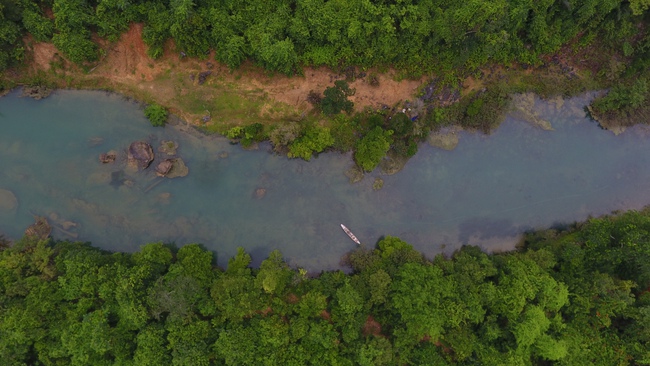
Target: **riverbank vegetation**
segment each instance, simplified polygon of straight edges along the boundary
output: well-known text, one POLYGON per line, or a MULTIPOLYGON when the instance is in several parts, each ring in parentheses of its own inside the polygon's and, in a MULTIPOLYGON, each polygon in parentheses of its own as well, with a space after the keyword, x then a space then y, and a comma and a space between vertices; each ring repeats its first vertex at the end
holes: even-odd
POLYGON ((0 356, 4 363, 15 365, 213 365, 305 365, 309 364, 376 365, 428 364, 433 365, 638 365, 650 362, 650 214, 648 210, 595 219, 563 229, 546 230, 528 234, 517 251, 489 255, 474 247, 464 247, 448 259, 441 255, 429 260, 399 238, 386 236, 373 249, 354 250, 344 258, 351 272, 334 271, 311 275, 305 270, 290 268, 275 250, 256 268, 250 268, 251 256, 241 248, 225 269, 216 268, 214 254, 193 243, 179 249, 160 243, 147 244, 135 253, 110 253, 83 243, 40 241, 26 237, 0 251, 0 356))
MULTIPOLYGON (((379 126, 389 137, 388 155, 400 161, 412 156, 429 132, 451 124, 488 133, 503 120, 512 93, 533 91, 543 96, 572 95, 588 90, 612 88, 609 94, 593 103, 590 114, 605 126, 647 122, 648 64, 650 48, 647 0, 570 0, 554 2, 476 1, 450 3, 441 1, 362 1, 289 0, 240 2, 211 0, 162 2, 151 0, 118 1, 110 0, 23 0, 4 4, 0 9, 0 70, 14 67, 2 75, 5 88, 20 83, 67 87, 111 89, 166 108, 209 132, 219 132, 247 145, 269 138, 276 150, 307 159, 325 149, 355 150, 354 156, 364 156, 362 140, 379 126), (260 74, 260 68, 271 74, 295 75, 302 80, 310 80, 318 67, 328 67, 329 83, 319 82, 319 88, 287 93, 299 89, 291 80, 270 97, 268 85, 261 87, 258 79, 244 79, 248 73, 260 74), (385 95, 368 99, 368 92, 378 94, 388 81, 378 75, 390 70, 393 80, 416 79, 419 88, 394 98, 385 95), (126 34, 139 40, 115 48, 126 34), (119 67, 110 61, 115 53, 121 53, 119 67), (159 64, 174 58, 165 70, 157 70, 159 64), (15 66, 25 60, 38 67, 15 66), (363 84, 366 94, 354 92, 363 84)), ((378 164, 355 160, 363 171, 378 164)))

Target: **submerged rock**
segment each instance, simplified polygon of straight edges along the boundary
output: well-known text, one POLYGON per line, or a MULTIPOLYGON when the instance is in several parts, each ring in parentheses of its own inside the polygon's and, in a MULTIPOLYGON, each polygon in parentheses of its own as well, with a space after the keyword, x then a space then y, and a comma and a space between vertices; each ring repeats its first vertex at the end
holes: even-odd
POLYGON ((443 130, 441 131, 433 132, 427 137, 427 141, 429 145, 435 147, 450 151, 456 148, 459 142, 459 138, 456 130, 443 130))
POLYGON ((255 191, 254 196, 255 194, 255 198, 259 199, 263 198, 266 194, 267 190, 264 188, 257 188, 255 191))
POLYGON ((373 183, 373 190, 377 191, 383 188, 384 182, 382 178, 378 177, 376 177, 373 183))
POLYGON ((380 168, 382 172, 387 175, 392 175, 402 170, 408 161, 408 158, 394 154, 389 153, 386 158, 383 159, 380 163, 380 168))
POLYGON ((169 204, 171 196, 171 193, 167 192, 163 192, 157 196, 157 202, 163 204, 169 204))
POLYGON ((114 151, 109 151, 108 153, 104 153, 100 154, 99 159, 99 161, 103 164, 107 164, 115 162, 117 155, 118 154, 114 151))
POLYGON ((176 158, 174 159, 170 159, 172 166, 168 173, 164 177, 171 178, 182 177, 186 176, 189 172, 189 170, 182 159, 180 158, 176 158))
POLYGON ((523 120, 535 126, 547 131, 553 130, 552 126, 550 122, 539 117, 538 113, 535 110, 535 94, 531 93, 524 93, 522 94, 517 94, 512 96, 513 116, 523 120))
POLYGON ((9 211, 16 209, 18 205, 18 201, 16 197, 11 191, 4 189, 0 189, 0 210, 4 210, 9 211))
POLYGON ((350 184, 351 183, 356 183, 362 180, 364 176, 362 169, 355 165, 346 171, 345 174, 349 179, 350 184))
POLYGON ((154 159, 154 154, 151 145, 143 141, 137 141, 130 144, 128 151, 128 157, 129 161, 133 161, 137 163, 138 167, 141 169, 146 169, 154 159))
POLYGON ((161 145, 158 149, 159 152, 166 154, 170 156, 176 155, 176 152, 178 148, 178 144, 176 142, 172 141, 163 141, 162 140, 161 145))

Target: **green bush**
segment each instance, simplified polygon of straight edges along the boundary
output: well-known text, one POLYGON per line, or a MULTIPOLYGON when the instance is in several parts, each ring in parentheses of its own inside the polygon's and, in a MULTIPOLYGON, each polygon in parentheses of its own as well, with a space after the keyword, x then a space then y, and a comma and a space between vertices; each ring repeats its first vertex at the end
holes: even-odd
POLYGON ((609 93, 605 96, 596 100, 592 103, 592 107, 598 112, 602 113, 607 112, 620 112, 641 107, 645 103, 649 91, 648 82, 642 78, 636 79, 632 86, 620 84, 611 89, 609 93))
POLYGON ((153 126, 157 127, 161 127, 165 125, 168 117, 168 111, 163 107, 159 105, 154 103, 147 106, 144 111, 145 116, 147 117, 153 126))
POLYGON ((313 126, 314 127, 308 127, 305 134, 289 145, 289 151, 288 156, 291 158, 301 158, 308 161, 310 160, 313 153, 319 153, 334 144, 334 138, 333 138, 329 128, 313 126))
POLYGON ((390 148, 392 131, 385 131, 380 127, 375 127, 369 132, 358 142, 356 150, 354 154, 354 158, 358 165, 365 171, 372 171, 379 164, 381 160, 386 154, 390 148))

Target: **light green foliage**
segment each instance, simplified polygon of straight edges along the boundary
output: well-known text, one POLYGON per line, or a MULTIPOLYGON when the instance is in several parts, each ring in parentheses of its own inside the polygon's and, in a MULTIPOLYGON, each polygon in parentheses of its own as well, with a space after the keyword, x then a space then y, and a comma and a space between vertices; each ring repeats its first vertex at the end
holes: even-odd
POLYGON ((270 253, 268 258, 262 262, 258 273, 255 280, 255 284, 269 294, 281 294, 293 276, 293 272, 289 268, 282 258, 281 253, 277 250, 275 250, 270 253))
POLYGON ((385 131, 380 127, 375 127, 366 134, 362 139, 358 141, 354 155, 354 159, 359 166, 365 171, 369 172, 375 169, 390 148, 392 131, 385 131))
POLYGON ((55 27, 56 31, 52 38, 54 45, 71 61, 77 63, 82 63, 86 61, 94 61, 98 58, 97 45, 91 39, 91 32, 88 26, 93 23, 92 7, 84 0, 54 0, 52 8, 55 19, 55 27))
POLYGON ((142 329, 138 334, 136 339, 137 347, 134 353, 133 361, 135 366, 156 366, 170 363, 171 358, 167 351, 167 341, 165 335, 165 330, 158 324, 152 324, 142 329))
POLYGON ((633 15, 642 15, 650 6, 650 0, 630 0, 629 5, 633 15))
POLYGON ((244 132, 244 128, 240 126, 235 126, 227 130, 226 135, 229 139, 237 139, 242 137, 244 132))
POLYGON ((154 103, 146 106, 144 110, 144 113, 147 118, 154 127, 161 127, 165 125, 167 121, 168 115, 168 111, 163 107, 154 103))
POLYGON ((310 126, 306 128, 304 135, 293 141, 289 146, 289 151, 288 156, 291 158, 300 158, 309 161, 314 153, 319 153, 334 144, 334 139, 328 127, 310 126))

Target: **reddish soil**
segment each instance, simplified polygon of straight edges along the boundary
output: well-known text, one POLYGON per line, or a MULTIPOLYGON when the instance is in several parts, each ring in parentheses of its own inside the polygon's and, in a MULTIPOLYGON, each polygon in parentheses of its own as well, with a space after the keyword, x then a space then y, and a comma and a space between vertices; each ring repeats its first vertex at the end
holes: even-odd
MULTIPOLYGON (((82 77, 107 83, 117 90, 145 90, 152 95, 154 99, 163 104, 186 92, 169 81, 170 71, 175 75, 194 73, 205 70, 208 62, 213 64, 211 71, 220 78, 222 82, 243 93, 252 91, 263 94, 271 100, 283 103, 299 111, 303 111, 313 108, 305 99, 311 90, 322 92, 342 77, 326 68, 304 68, 304 76, 289 77, 282 75, 270 75, 260 68, 248 63, 233 71, 215 61, 213 55, 204 60, 182 58, 174 49, 173 42, 169 43, 163 56, 155 61, 146 54, 147 48, 142 39, 143 24, 132 24, 128 31, 123 34, 118 41, 113 43, 103 40, 98 41, 104 52, 104 57, 82 77), (158 82, 166 77, 168 82, 158 82)), ((423 80, 394 80, 395 72, 390 71, 379 75, 379 86, 373 87, 362 78, 349 83, 356 90, 356 94, 350 98, 355 104, 355 109, 361 110, 367 107, 391 106, 401 101, 412 99, 423 80)), ((49 43, 31 42, 33 54, 33 67, 37 70, 50 70, 55 63, 64 64, 67 72, 80 71, 76 66, 62 60, 55 46, 49 43)))
POLYGON ((366 336, 371 335, 371 334, 375 336, 381 336, 381 324, 376 321, 371 315, 369 315, 363 327, 363 335, 366 336))

